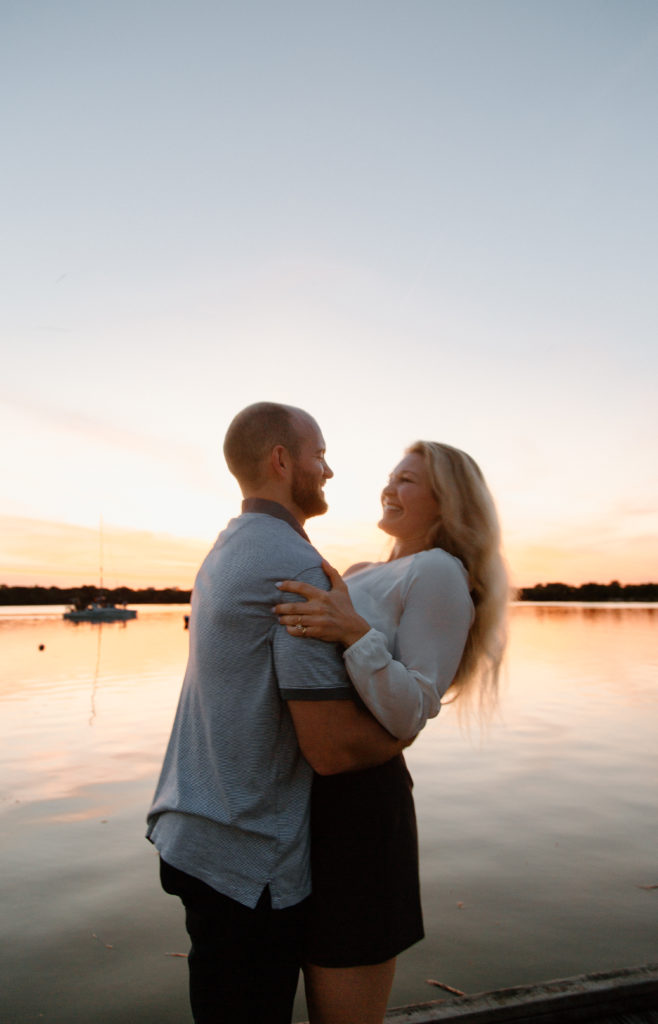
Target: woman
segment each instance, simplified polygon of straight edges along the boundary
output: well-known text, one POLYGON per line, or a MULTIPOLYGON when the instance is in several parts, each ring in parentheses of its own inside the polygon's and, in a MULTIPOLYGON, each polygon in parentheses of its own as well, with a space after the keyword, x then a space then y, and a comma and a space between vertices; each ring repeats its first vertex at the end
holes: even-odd
MULTIPOLYGON (((275 611, 291 635, 343 643, 346 667, 362 701, 392 735, 411 740, 439 710, 446 690, 450 699, 478 699, 480 706, 494 700, 505 641, 505 619, 508 591, 495 506, 481 472, 470 456, 447 445, 420 441, 409 448, 382 491, 382 516, 378 526, 394 539, 388 562, 357 565, 348 570, 348 584, 326 563, 331 590, 326 592, 291 580, 279 586, 305 600, 277 605, 275 611)), ((344 775, 314 778, 311 825, 313 890, 305 980, 311 1024, 380 1024, 385 1012, 398 953, 423 937, 419 890, 416 827, 410 779, 402 755, 380 767, 344 775)))

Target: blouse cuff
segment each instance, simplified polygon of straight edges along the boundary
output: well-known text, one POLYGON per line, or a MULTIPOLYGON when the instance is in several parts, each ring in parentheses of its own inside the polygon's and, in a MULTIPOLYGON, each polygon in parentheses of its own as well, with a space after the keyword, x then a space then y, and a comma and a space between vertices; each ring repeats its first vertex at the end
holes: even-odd
POLYGON ((366 667, 371 672, 385 667, 391 660, 391 656, 388 650, 386 636, 371 627, 368 632, 344 650, 343 655, 344 660, 355 667, 366 667))

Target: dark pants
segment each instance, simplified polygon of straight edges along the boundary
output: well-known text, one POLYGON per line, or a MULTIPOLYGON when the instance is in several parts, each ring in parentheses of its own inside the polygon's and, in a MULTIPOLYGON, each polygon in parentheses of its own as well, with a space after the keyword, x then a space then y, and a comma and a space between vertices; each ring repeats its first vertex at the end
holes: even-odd
POLYGON ((219 893, 212 887, 160 860, 160 874, 162 886, 166 892, 181 897, 186 913, 186 927, 192 943, 188 961, 190 999, 194 1021, 200 1024, 290 1024, 301 962, 304 921, 308 900, 284 910, 272 910, 269 889, 265 888, 257 905, 253 910, 219 893))

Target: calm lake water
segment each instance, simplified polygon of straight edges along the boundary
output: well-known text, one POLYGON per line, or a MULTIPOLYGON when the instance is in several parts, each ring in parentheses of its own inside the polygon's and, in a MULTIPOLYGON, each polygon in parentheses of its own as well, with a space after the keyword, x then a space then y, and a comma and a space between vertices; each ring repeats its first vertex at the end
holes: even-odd
MULTIPOLYGON (((484 734, 465 735, 449 708, 427 727, 407 754, 415 785, 421 842, 422 879, 427 938, 400 958, 391 1006, 442 997, 426 980, 432 977, 469 993, 642 963, 658 957, 658 896, 657 827, 658 606, 519 606, 513 608, 510 647, 498 716, 484 734)), ((143 837, 144 823, 175 708, 188 650, 182 607, 141 607, 136 622, 101 625, 65 623, 59 609, 0 609, 0 738, 1 887, 0 1021, 4 1024, 102 1022, 189 1022, 184 957, 188 945, 179 903, 158 888, 156 854, 143 837)), ((305 1019, 305 1003, 298 995, 295 1020, 305 1019)))

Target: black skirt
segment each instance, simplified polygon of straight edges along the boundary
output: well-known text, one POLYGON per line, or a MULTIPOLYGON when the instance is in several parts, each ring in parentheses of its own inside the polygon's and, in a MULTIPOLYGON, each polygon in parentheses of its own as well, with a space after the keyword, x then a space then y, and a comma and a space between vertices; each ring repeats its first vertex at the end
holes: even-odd
POLYGON ((305 957, 308 962, 324 967, 346 967, 382 963, 424 937, 419 886, 417 832, 411 778, 401 755, 383 765, 363 771, 325 777, 315 776, 312 795, 311 832, 312 891, 305 957))

